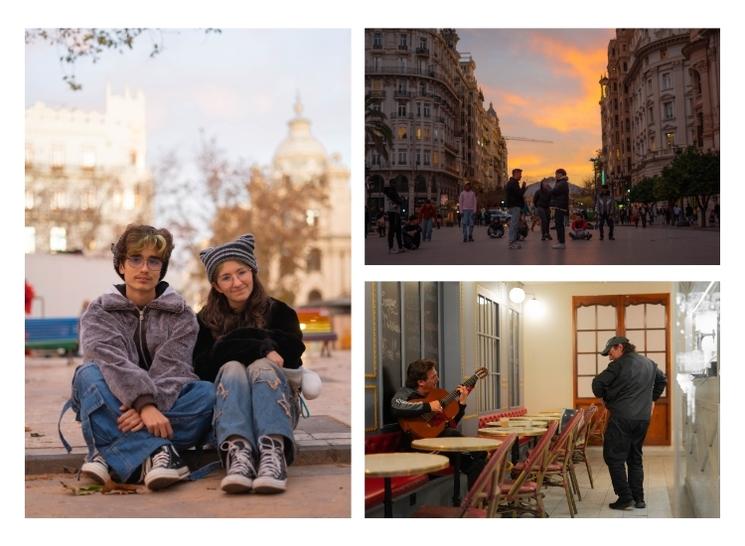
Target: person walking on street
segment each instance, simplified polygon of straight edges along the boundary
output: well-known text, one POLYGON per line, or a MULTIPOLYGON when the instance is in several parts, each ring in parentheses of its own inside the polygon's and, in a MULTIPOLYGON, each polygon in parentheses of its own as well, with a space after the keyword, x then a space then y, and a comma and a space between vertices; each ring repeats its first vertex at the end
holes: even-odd
POLYGON ((608 467, 613 487, 619 498, 608 506, 613 509, 623 510, 633 505, 637 508, 645 508, 643 484, 644 477, 642 448, 654 407, 654 402, 662 395, 667 383, 666 376, 653 361, 637 353, 634 346, 623 336, 610 337, 601 355, 610 357, 609 366, 592 380, 592 390, 594 395, 602 399, 610 414, 604 438, 603 457, 608 467))
POLYGON ((388 252, 393 253, 393 239, 395 235, 398 246, 398 253, 404 252, 401 229, 401 205, 404 202, 396 190, 394 181, 392 179, 389 184, 384 187, 385 202, 384 203, 384 209, 388 218, 388 252))
POLYGON ((430 199, 426 199, 425 203, 420 210, 420 219, 422 227, 422 241, 431 241, 433 222, 436 216, 436 210, 430 199))
POLYGON ((470 182, 465 182, 464 188, 459 197, 459 208, 462 214, 463 242, 473 242, 474 216, 477 209, 477 201, 475 192, 471 188, 470 182))
POLYGON ((598 216, 598 223, 600 234, 600 240, 604 240, 604 224, 607 223, 609 228, 609 240, 614 240, 614 224, 613 220, 614 202, 608 189, 604 189, 601 193, 596 204, 596 209, 598 216))
POLYGON ((550 234, 550 211, 551 189, 548 180, 543 180, 540 184, 539 188, 534 195, 533 202, 536 211, 540 219, 541 229, 541 240, 551 240, 552 238, 550 234))
POLYGON ((565 249, 565 217, 568 212, 569 204, 569 189, 567 173, 564 168, 560 168, 555 171, 556 182, 550 194, 550 206, 555 210, 555 223, 558 242, 551 247, 555 249, 565 249))
POLYGON ((643 229, 644 228, 646 228, 647 222, 648 209, 646 205, 642 203, 639 209, 639 213, 638 215, 641 220, 643 229))
POLYGON ((521 211, 524 205, 524 194, 527 186, 524 181, 521 186, 519 182, 522 176, 522 169, 516 168, 512 170, 512 175, 505 186, 506 204, 510 214, 509 238, 508 245, 508 249, 520 249, 519 236, 519 227, 521 211))

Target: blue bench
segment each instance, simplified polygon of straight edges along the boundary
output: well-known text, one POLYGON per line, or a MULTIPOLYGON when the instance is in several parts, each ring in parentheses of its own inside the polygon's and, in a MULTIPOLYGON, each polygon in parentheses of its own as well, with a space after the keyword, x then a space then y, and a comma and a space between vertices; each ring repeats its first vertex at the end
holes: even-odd
POLYGON ((25 319, 25 350, 49 350, 62 351, 66 354, 73 354, 77 352, 79 343, 79 317, 63 317, 61 318, 49 318, 25 319))

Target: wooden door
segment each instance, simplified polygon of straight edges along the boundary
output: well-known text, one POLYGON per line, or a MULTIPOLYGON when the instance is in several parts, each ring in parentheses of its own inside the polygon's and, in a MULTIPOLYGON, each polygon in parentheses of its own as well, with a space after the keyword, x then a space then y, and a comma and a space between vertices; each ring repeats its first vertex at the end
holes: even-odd
POLYGON ((602 405, 602 401, 594 397, 591 388, 592 379, 607 367, 609 360, 600 354, 609 338, 615 335, 625 335, 636 348, 637 352, 653 360, 667 376, 667 387, 657 402, 646 438, 645 445, 671 445, 671 411, 669 399, 671 359, 670 302, 669 294, 645 294, 639 295, 581 296, 573 297, 574 365, 574 407, 586 407, 592 404, 602 405))

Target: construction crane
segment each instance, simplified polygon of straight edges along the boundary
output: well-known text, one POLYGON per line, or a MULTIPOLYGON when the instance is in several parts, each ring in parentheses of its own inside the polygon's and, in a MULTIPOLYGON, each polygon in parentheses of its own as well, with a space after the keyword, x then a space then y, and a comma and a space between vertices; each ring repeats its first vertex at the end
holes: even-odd
POLYGON ((505 140, 522 141, 528 142, 545 143, 552 144, 553 142, 554 141, 547 140, 533 139, 524 137, 506 136, 501 137, 505 140))

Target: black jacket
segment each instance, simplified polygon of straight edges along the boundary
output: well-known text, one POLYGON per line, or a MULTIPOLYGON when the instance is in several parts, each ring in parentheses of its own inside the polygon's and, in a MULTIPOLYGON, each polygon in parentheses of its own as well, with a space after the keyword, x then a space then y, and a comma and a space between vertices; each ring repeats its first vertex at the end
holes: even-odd
POLYGON ((550 194, 550 206, 553 207, 565 210, 565 211, 569 209, 569 192, 568 179, 564 177, 563 179, 557 180, 550 194))
POLYGON ((550 206, 551 196, 551 190, 549 189, 539 188, 535 193, 533 198, 533 202, 534 206, 543 208, 547 208, 550 206))
POLYGON ((296 369, 303 365, 301 357, 305 349, 298 318, 296 312, 283 302, 270 297, 270 305, 265 315, 266 323, 265 328, 239 328, 215 340, 211 332, 203 322, 198 313, 199 332, 193 354, 194 371, 202 380, 214 382, 220 367, 227 362, 235 360, 248 365, 272 351, 279 353, 284 360, 284 368, 296 369))
POLYGON ((505 185, 506 199, 506 208, 517 207, 524 207, 524 200, 523 196, 526 188, 520 186, 518 181, 511 177, 505 185))
POLYGON ((651 413, 651 404, 660 397, 666 386, 666 377, 653 361, 635 352, 630 352, 611 362, 607 368, 593 379, 592 386, 593 394, 602 399, 612 415, 635 420, 649 420, 651 413))

